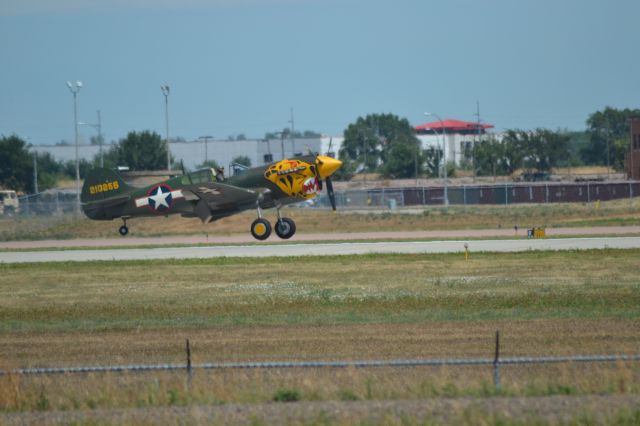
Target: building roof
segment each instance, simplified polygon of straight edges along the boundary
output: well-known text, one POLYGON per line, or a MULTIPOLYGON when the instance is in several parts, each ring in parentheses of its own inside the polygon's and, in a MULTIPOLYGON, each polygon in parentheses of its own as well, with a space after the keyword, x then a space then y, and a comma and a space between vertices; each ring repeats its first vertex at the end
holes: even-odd
POLYGON ((439 120, 432 122, 423 124, 415 127, 416 132, 421 133, 425 133, 439 131, 441 132, 443 127, 447 133, 474 133, 479 130, 483 131, 494 127, 493 125, 474 122, 469 122, 452 119, 446 119, 441 122, 439 120))

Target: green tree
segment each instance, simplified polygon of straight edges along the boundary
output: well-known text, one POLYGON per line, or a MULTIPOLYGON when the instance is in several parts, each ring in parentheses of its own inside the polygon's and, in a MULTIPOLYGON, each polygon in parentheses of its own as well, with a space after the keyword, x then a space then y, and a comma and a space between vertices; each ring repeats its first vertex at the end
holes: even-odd
POLYGON ((509 160, 506 156, 507 141, 501 142, 491 138, 479 142, 478 144, 474 145, 474 154, 476 171, 479 176, 490 176, 510 174, 512 171, 509 160))
MULTIPOLYGON (((88 173, 92 169, 99 166, 99 162, 91 161, 84 159, 79 159, 79 164, 78 166, 80 178, 83 179, 88 173)), ((76 174, 76 165, 75 160, 69 160, 62 164, 62 170, 65 175, 75 180, 76 174)), ((105 167, 108 165, 105 159, 105 167)))
POLYGON ((380 171, 387 176, 398 178, 415 177, 415 163, 417 159, 418 175, 422 174, 424 159, 424 154, 420 148, 420 143, 414 133, 414 129, 408 121, 392 114, 371 114, 364 117, 359 117, 355 123, 350 123, 344 133, 344 139, 338 156, 343 162, 345 173, 360 171, 367 172, 380 171))
MULTIPOLYGON (((267 139, 271 140, 276 139, 280 139, 282 133, 285 139, 289 138, 291 135, 291 128, 283 128, 283 131, 266 132, 263 139, 267 139)), ((297 130, 293 132, 293 137, 301 139, 304 138, 319 138, 322 136, 321 133, 312 130, 298 131, 297 130)))
POLYGON ((90 139, 90 144, 93 145, 100 145, 100 144, 104 145, 105 141, 104 142, 104 138, 102 135, 99 135, 95 136, 91 136, 90 139))
POLYGON ((587 132, 589 139, 588 145, 580 151, 581 156, 585 164, 594 165, 606 165, 608 160, 612 168, 622 169, 624 161, 624 153, 628 150, 629 126, 629 118, 640 116, 640 109, 625 109, 621 110, 606 106, 604 110, 595 112, 590 115, 586 123, 588 127, 587 132), (609 149, 607 153, 607 145, 609 149))
POLYGON ((440 165, 442 161, 443 155, 442 149, 431 147, 423 151, 424 161, 424 171, 428 177, 438 177, 440 174, 440 165))
POLYGON ((232 159, 231 162, 234 163, 242 165, 247 167, 251 167, 251 160, 248 156, 244 156, 240 155, 242 156, 237 156, 232 159))
POLYGON ((105 155, 105 165, 126 166, 131 170, 161 170, 166 168, 167 164, 167 148, 165 142, 159 134, 149 131, 143 131, 141 132, 130 132, 125 139, 120 140, 118 144, 112 147, 105 155))
POLYGON ((22 139, 16 135, 0 138, 0 186, 10 189, 29 192, 33 192, 33 171, 32 156, 29 152, 27 143, 22 139))
POLYGON ((64 168, 62 162, 56 161, 50 153, 46 152, 41 152, 36 155, 38 178, 38 190, 43 191, 56 186, 58 178, 63 174, 64 168))
POLYGON ((533 131, 515 130, 507 130, 502 142, 503 146, 502 158, 499 162, 501 170, 504 170, 508 174, 512 173, 519 167, 532 168, 538 171, 548 171, 554 166, 561 164, 565 164, 569 155, 569 142, 570 136, 563 132, 557 132, 546 129, 539 129, 533 131))

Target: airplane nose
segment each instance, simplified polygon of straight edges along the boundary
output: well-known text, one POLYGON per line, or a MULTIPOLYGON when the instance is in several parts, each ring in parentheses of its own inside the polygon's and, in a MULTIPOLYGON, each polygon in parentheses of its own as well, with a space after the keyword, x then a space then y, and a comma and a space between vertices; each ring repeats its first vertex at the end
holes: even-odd
POLYGON ((337 169, 341 167, 342 161, 336 159, 331 157, 325 156, 317 156, 318 170, 321 178, 325 178, 333 174, 337 169))

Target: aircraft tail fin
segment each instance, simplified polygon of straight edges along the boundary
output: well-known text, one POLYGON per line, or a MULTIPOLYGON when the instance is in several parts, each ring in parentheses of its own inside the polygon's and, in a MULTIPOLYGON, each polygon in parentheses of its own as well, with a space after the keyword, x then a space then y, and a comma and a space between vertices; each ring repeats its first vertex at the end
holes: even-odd
POLYGON ((85 179, 81 194, 81 203, 85 203, 101 202, 128 193, 131 189, 117 172, 113 170, 104 168, 98 168, 90 171, 85 179))

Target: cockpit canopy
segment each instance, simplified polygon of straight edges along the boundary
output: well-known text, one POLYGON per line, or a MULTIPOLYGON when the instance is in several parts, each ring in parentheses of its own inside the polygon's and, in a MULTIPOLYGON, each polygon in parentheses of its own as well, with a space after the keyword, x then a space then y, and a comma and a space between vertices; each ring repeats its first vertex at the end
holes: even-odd
POLYGON ((180 182, 184 185, 201 184, 211 183, 219 181, 221 177, 213 168, 206 168, 208 169, 203 169, 183 175, 180 182))

